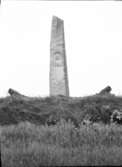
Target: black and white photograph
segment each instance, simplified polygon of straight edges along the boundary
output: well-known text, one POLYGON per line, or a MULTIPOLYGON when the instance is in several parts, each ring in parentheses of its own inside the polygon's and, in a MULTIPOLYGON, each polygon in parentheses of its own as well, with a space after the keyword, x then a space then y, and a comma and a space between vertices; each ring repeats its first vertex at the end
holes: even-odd
POLYGON ((2 167, 28 167, 57 166, 122 166, 122 79, 121 75, 122 67, 122 3, 119 1, 102 1, 98 0, 94 1, 89 0, 87 1, 69 1, 25 0, 1 0, 0 7, 0 162, 2 167))

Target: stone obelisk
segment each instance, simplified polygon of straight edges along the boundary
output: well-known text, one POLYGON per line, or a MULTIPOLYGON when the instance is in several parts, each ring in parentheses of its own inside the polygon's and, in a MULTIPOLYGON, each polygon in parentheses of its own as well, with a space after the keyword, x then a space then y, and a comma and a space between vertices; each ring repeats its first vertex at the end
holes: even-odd
POLYGON ((55 16, 53 16, 52 21, 51 37, 50 48, 50 94, 51 96, 60 95, 69 96, 69 89, 68 80, 67 67, 66 58, 65 47, 64 30, 64 21, 59 18, 55 16))

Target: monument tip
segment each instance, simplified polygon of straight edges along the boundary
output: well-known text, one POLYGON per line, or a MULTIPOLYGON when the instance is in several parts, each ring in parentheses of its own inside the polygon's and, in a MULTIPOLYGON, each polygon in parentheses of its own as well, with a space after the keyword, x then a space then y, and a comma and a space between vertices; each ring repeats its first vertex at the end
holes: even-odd
POLYGON ((52 20, 55 21, 55 20, 58 21, 56 20, 63 21, 62 19, 54 15, 53 14, 52 20))

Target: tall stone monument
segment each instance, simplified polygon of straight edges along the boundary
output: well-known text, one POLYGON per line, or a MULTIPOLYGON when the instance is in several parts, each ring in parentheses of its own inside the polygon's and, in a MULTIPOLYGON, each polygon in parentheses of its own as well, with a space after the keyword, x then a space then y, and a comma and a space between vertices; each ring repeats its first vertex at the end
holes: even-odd
POLYGON ((69 89, 68 80, 67 67, 66 58, 65 47, 64 30, 64 25, 63 20, 55 16, 53 16, 52 21, 51 39, 50 46, 50 94, 51 96, 60 95, 69 96, 69 89))

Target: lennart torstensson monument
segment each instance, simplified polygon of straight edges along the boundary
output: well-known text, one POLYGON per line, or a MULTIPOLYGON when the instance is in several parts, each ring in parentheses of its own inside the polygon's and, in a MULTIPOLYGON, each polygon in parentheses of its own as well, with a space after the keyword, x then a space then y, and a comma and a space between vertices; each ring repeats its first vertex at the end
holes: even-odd
POLYGON ((50 48, 50 94, 51 96, 60 95, 69 96, 69 90, 68 79, 67 68, 66 55, 65 46, 64 29, 64 21, 59 18, 55 16, 53 16, 52 21, 51 37, 50 48))

